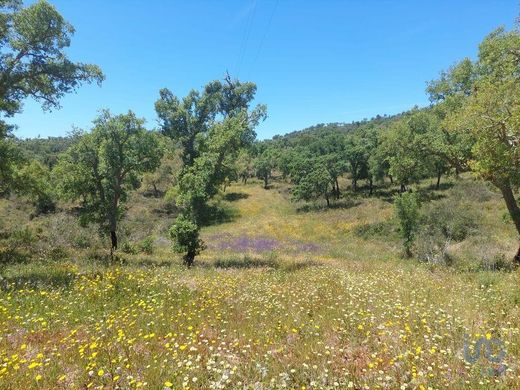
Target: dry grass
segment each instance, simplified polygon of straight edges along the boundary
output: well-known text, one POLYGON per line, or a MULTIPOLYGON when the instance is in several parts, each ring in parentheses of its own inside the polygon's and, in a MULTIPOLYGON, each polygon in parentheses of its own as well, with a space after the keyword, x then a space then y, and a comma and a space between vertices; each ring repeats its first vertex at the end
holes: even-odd
MULTIPOLYGON (((106 266, 80 259, 89 249, 70 249, 74 256, 59 262, 43 260, 9 266, 4 272, 9 284, 0 293, 0 385, 1 389, 138 388, 188 388, 192 389, 281 388, 301 389, 342 388, 369 389, 422 388, 520 388, 520 292, 519 272, 470 272, 448 267, 433 267, 399 259, 399 239, 393 234, 364 239, 357 233, 358 227, 386 222, 392 216, 392 204, 379 199, 355 198, 342 209, 298 211, 301 206, 289 203, 286 185, 278 183, 268 191, 255 184, 229 187, 228 193, 245 193, 224 204, 238 211, 239 216, 225 223, 206 227, 202 233, 211 248, 199 258, 199 266, 189 270, 179 267, 179 259, 162 245, 151 255, 125 255, 125 266, 106 266), (501 340, 507 352, 501 366, 482 357, 473 365, 464 358, 464 334, 468 334, 472 345, 480 338, 501 340)), ((475 206, 481 211, 483 229, 453 249, 465 261, 472 261, 480 249, 470 246, 477 243, 491 252, 504 250, 514 243, 514 232, 499 218, 503 210, 500 199, 493 195, 475 206)), ((153 234, 160 242, 167 227, 160 214, 149 212, 155 201, 149 200, 150 204, 133 206, 126 224, 143 226, 142 237, 153 234)), ((51 216, 23 222, 31 226, 50 225, 51 216)), ((3 203, 0 212, 23 220, 23 210, 8 211, 3 203)))

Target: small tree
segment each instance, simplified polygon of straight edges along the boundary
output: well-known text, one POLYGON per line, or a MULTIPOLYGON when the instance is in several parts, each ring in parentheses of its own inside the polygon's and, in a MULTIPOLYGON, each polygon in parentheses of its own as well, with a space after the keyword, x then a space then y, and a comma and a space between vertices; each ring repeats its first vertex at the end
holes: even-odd
POLYGON ((323 163, 318 159, 313 161, 308 161, 308 163, 311 168, 298 182, 292 190, 293 198, 295 200, 302 200, 307 201, 316 200, 323 197, 326 201, 328 207, 330 207, 331 186, 333 182, 329 173, 323 163))
POLYGON ((122 205, 126 200, 128 191, 135 183, 138 175, 156 169, 163 155, 156 138, 143 127, 144 120, 136 117, 131 111, 126 114, 112 116, 106 109, 94 122, 94 127, 91 133, 85 134, 78 143, 70 148, 61 158, 54 172, 60 184, 59 189, 63 197, 72 200, 82 200, 81 221, 85 223, 90 221, 99 223, 102 229, 106 229, 110 232, 112 252, 117 249, 117 223, 124 212, 122 205))
POLYGON ((253 160, 250 154, 247 150, 242 150, 239 154, 236 161, 235 166, 237 176, 240 178, 243 184, 247 184, 248 179, 253 176, 254 172, 253 160))
POLYGON ((268 151, 264 151, 264 152, 254 160, 254 168, 257 178, 263 180, 264 184, 264 189, 268 189, 268 184, 271 177, 272 171, 274 167, 274 162, 272 156, 269 155, 268 151))
POLYGON ((394 200, 394 204, 396 216, 397 216, 400 229, 400 233, 403 240, 403 245, 406 257, 410 257, 413 255, 411 251, 415 238, 419 222, 419 211, 420 205, 417 194, 412 192, 405 192, 396 196, 394 200))
POLYGON ((256 91, 256 85, 252 83, 242 83, 237 80, 233 80, 227 75, 224 82, 214 81, 206 85, 202 93, 194 90, 181 100, 166 89, 160 90, 160 98, 156 103, 156 110, 161 122, 162 132, 181 145, 181 157, 184 165, 179 178, 177 204, 181 212, 170 230, 174 251, 184 253, 183 257, 185 265, 192 266, 195 257, 203 248, 203 243, 199 236, 199 231, 204 219, 207 203, 218 191, 219 186, 230 176, 230 167, 234 165, 237 154, 242 148, 250 146, 256 137, 254 129, 265 117, 266 108, 261 104, 250 110, 250 105, 256 91))
POLYGON ((54 212, 56 207, 54 190, 53 190, 51 177, 49 169, 37 161, 34 160, 29 163, 24 165, 16 172, 15 176, 16 190, 28 197, 35 208, 37 214, 41 214, 54 212))
POLYGON ((196 222, 195 222, 185 215, 181 214, 175 221, 175 223, 170 227, 169 234, 173 244, 173 249, 179 253, 184 253, 183 260, 184 264, 190 268, 193 264, 194 259, 205 247, 203 242, 199 237, 199 229, 196 222))

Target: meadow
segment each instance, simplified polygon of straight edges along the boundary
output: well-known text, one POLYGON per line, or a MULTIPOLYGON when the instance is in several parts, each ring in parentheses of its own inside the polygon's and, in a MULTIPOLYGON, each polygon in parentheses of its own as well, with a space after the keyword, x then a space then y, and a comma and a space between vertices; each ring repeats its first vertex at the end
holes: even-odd
MULTIPOLYGON (((165 237, 169 215, 160 212, 162 201, 136 192, 121 227, 139 235, 126 237, 129 249, 112 265, 97 257, 103 242, 87 229, 74 225, 73 209, 64 209, 58 213, 30 218, 22 200, 1 203, 2 220, 39 232, 35 245, 40 249, 41 259, 5 266, 0 297, 0 389, 138 388, 165 389, 322 389, 345 388, 362 389, 513 388, 520 387, 520 312, 519 271, 499 270, 482 263, 484 247, 493 254, 514 246, 516 232, 502 219, 505 209, 498 194, 468 177, 451 181, 438 191, 430 191, 433 203, 458 198, 461 190, 469 196, 482 226, 453 248, 454 264, 438 266, 401 258, 400 238, 392 227, 393 205, 384 197, 346 196, 332 208, 290 202, 287 184, 277 180, 267 191, 256 180, 247 185, 234 184, 217 197, 215 218, 201 232, 207 246, 192 269, 184 268, 165 237), (497 363, 482 354, 476 362, 468 361, 468 353, 474 357, 476 344, 481 340, 497 340, 506 353, 497 363), (153 252, 136 249, 145 237, 153 237, 153 252)), ((500 356, 500 351, 495 348, 491 355, 500 356)))

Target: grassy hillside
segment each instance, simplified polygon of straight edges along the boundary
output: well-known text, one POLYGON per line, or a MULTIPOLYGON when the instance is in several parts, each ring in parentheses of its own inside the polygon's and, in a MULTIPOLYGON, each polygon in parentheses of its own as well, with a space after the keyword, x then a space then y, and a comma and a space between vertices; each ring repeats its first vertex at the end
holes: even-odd
MULTIPOLYGON (((75 222, 74 209, 65 207, 60 213, 29 219, 30 209, 20 200, 0 203, 1 219, 10 226, 30 229, 29 245, 40 250, 41 257, 24 264, 21 245, 19 263, 5 267, 0 298, 0 388, 66 389, 71 388, 299 388, 514 388, 520 386, 519 359, 520 320, 518 287, 520 280, 518 272, 492 270, 498 252, 509 258, 515 247, 515 232, 501 219, 505 211, 499 196, 479 182, 466 178, 448 183, 439 191, 423 191, 432 200, 424 208, 439 202, 456 202, 464 191, 482 226, 451 247, 452 267, 422 265, 415 260, 401 260, 400 238, 392 221, 391 187, 380 189, 379 199, 350 194, 327 210, 321 204, 309 205, 291 203, 287 185, 279 181, 265 191, 257 181, 247 185, 233 185, 219 196, 213 217, 202 231, 208 247, 193 270, 182 268, 178 257, 171 252, 166 232, 174 214, 167 214, 164 201, 135 192, 122 228, 132 231, 118 265, 109 266, 98 255, 104 244, 92 228, 81 228, 75 222), (464 359, 464 334, 474 343, 481 337, 501 339, 507 351, 501 367, 482 358, 474 365, 464 359), (142 242, 150 236, 153 250, 143 250, 142 242)), ((420 188, 427 189, 431 183, 423 182, 420 188)))

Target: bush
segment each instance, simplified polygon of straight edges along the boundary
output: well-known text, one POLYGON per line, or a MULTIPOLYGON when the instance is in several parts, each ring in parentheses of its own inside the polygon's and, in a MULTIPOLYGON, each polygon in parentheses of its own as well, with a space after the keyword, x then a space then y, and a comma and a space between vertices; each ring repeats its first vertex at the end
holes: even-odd
POLYGON ((396 216, 399 224, 400 234, 403 240, 403 245, 406 257, 411 257, 411 251, 419 224, 419 213, 420 205, 417 194, 413 192, 405 192, 407 193, 400 194, 395 197, 394 204, 396 216))
POLYGON ((471 204, 463 203, 459 201, 449 199, 434 203, 425 210, 423 218, 422 224, 430 229, 434 228, 439 230, 443 236, 457 242, 463 241, 469 235, 478 228, 477 222, 478 218, 471 204))
POLYGON ((451 196, 454 200, 465 199, 468 201, 472 201, 482 203, 490 200, 495 194, 490 190, 489 183, 476 180, 466 180, 457 182, 451 191, 451 196))
POLYGON ((173 242, 173 249, 178 253, 185 253, 184 258, 184 263, 190 267, 193 263, 194 258, 204 247, 204 243, 199 237, 199 229, 195 222, 192 221, 188 216, 180 215, 170 229, 169 234, 173 242))
POLYGON ((58 246, 53 248, 48 252, 47 257, 51 260, 55 261, 59 261, 67 259, 69 257, 69 253, 68 252, 65 248, 61 247, 58 246))
POLYGON ((148 236, 139 243, 139 248, 140 252, 147 254, 152 254, 154 249, 153 247, 154 243, 154 241, 153 237, 149 236, 148 236))
POLYGON ((370 223, 359 225, 355 227, 354 232, 357 236, 366 239, 377 237, 388 237, 395 234, 395 230, 392 222, 388 221, 381 221, 383 222, 370 223))
POLYGON ((25 228, 20 230, 16 230, 11 232, 3 232, 0 242, 0 263, 6 264, 9 263, 23 262, 30 258, 31 249, 33 245, 38 240, 30 229, 25 228))
POLYGON ((130 254, 137 254, 138 251, 134 245, 127 241, 125 241, 120 245, 120 249, 123 253, 130 254))
POLYGON ((464 240, 477 229, 478 225, 477 223, 478 217, 469 204, 453 199, 445 199, 426 206, 423 213, 417 238, 416 245, 419 259, 431 263, 436 263, 451 264, 453 260, 449 253, 449 248, 452 242, 460 242, 464 240))

